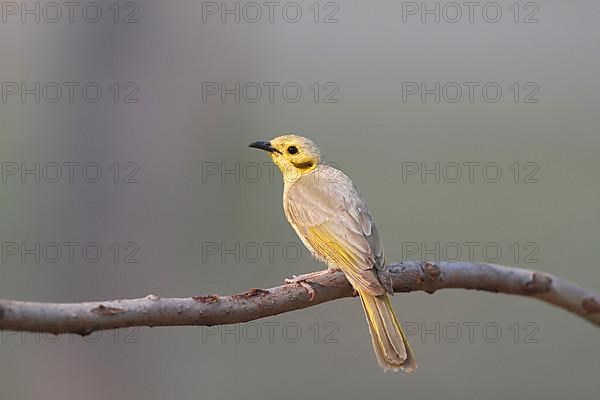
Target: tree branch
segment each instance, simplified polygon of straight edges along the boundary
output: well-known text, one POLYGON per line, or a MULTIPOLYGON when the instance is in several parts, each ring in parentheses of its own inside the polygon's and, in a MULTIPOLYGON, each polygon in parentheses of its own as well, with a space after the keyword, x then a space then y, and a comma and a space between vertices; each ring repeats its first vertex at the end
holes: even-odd
MULTIPOLYGON (((208 326, 246 322, 312 306, 336 299, 353 296, 353 290, 341 272, 332 272, 307 281, 314 290, 312 300, 308 290, 300 284, 288 284, 268 289, 253 289, 247 292, 228 296, 209 295, 186 298, 161 298, 151 294, 144 298, 82 303, 49 303, 0 300, 0 330, 44 332, 59 334, 63 333, 90 334, 94 331, 137 326, 208 326)), ((572 312, 600 327, 600 295, 557 277, 541 272, 490 264, 408 261, 390 265, 395 292, 423 291, 433 293, 440 289, 454 288, 471 289, 533 297, 572 312)))

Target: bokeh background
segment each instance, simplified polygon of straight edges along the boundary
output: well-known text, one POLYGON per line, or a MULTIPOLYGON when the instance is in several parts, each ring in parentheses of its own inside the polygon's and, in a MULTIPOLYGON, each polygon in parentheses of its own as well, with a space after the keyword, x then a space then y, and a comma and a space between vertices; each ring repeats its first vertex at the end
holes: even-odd
MULTIPOLYGON (((231 293, 279 284, 288 276, 322 268, 305 251, 284 218, 281 203, 282 184, 263 153, 247 148, 248 142, 292 131, 319 142, 327 159, 346 171, 365 195, 382 234, 388 260, 453 257, 452 242, 462 249, 461 259, 470 259, 465 242, 477 242, 472 259, 494 258, 493 249, 502 249, 498 263, 540 269, 599 291, 598 242, 600 224, 598 170, 599 131, 600 3, 593 1, 518 3, 517 22, 513 1, 498 1, 503 16, 495 23, 485 21, 481 1, 469 23, 468 8, 462 5, 462 17, 453 24, 454 10, 439 3, 440 23, 430 14, 422 24, 420 3, 414 16, 403 2, 320 1, 317 24, 313 2, 298 2, 303 16, 294 24, 281 17, 285 2, 278 3, 271 24, 264 4, 260 21, 250 23, 256 9, 239 2, 240 23, 231 14, 221 23, 220 3, 147 1, 127 3, 98 2, 103 13, 95 24, 82 19, 83 1, 69 23, 68 8, 54 24, 55 11, 42 0, 38 24, 21 7, 36 8, 36 2, 16 3, 17 11, 4 4, 0 30, 0 75, 5 97, 0 105, 1 225, 0 298, 60 302, 141 297, 150 293, 167 297, 231 293), (497 183, 488 182, 477 167, 472 183, 465 175, 454 184, 450 168, 440 177, 401 174, 407 165, 432 168, 469 162, 498 163, 503 175, 497 183), (415 95, 403 99, 403 83, 479 82, 471 103, 465 89, 459 101, 415 95), (203 94, 207 82, 234 84, 278 82, 272 103, 265 90, 257 103, 241 97, 203 94), (50 103, 52 84, 37 104, 34 96, 8 93, 23 82, 29 88, 50 83, 78 82, 73 99, 50 103), (77 241, 74 259, 40 251, 40 263, 25 251, 43 245, 77 241), (64 166, 62 178, 52 184, 52 165, 79 161, 72 183, 64 166), (83 180, 81 166, 94 161, 103 173, 96 184, 83 180), (94 104, 83 97, 81 88, 91 81, 102 87, 102 97, 94 104), (481 87, 491 81, 502 88, 501 100, 492 103, 482 96, 481 87), (283 98, 282 86, 291 82, 301 87, 303 95, 294 103, 283 98), (20 176, 23 161, 29 169, 40 163, 40 183, 32 175, 20 176), (86 260, 81 253, 86 243, 95 243, 86 260), (103 251, 98 262, 91 262, 96 247, 103 251), (512 86, 516 81, 520 90, 516 103, 512 86), (5 247, 18 243, 17 256, 5 247), (487 255, 481 250, 488 242, 494 246, 487 255), (533 103, 523 101, 536 88, 533 103), (216 5, 218 14, 202 16, 216 5), (338 23, 323 23, 327 15, 338 23)), ((82 339, 78 337, 4 333, 0 345, 0 398, 92 399, 233 398, 479 398, 502 399, 506 397, 591 399, 598 395, 600 360, 598 328, 559 309, 525 298, 459 290, 395 295, 392 302, 407 327, 421 368, 414 375, 383 373, 377 366, 358 299, 346 299, 240 326, 209 330, 198 327, 128 329, 82 339)), ((294 20, 293 4, 285 17, 294 20)), ((95 8, 89 8, 87 18, 94 19, 95 8)), ((492 7, 485 17, 496 18, 492 7)))

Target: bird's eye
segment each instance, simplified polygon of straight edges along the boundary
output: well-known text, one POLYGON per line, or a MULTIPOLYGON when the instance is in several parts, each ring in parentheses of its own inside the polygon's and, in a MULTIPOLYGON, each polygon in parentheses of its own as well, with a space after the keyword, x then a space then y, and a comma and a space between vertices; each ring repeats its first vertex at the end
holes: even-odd
POLYGON ((296 146, 289 146, 287 149, 287 151, 288 153, 293 155, 298 153, 298 150, 296 146))

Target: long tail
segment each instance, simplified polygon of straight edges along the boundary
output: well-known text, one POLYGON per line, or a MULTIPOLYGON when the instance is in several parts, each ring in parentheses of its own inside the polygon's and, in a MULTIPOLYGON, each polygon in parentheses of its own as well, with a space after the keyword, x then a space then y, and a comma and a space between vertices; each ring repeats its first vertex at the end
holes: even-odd
POLYGON ((375 352, 380 366, 385 370, 392 370, 396 371, 402 369, 406 372, 412 372, 417 368, 417 364, 409 344, 403 331, 394 313, 389 299, 387 295, 374 296, 361 291, 358 292, 360 296, 366 316, 375 352))

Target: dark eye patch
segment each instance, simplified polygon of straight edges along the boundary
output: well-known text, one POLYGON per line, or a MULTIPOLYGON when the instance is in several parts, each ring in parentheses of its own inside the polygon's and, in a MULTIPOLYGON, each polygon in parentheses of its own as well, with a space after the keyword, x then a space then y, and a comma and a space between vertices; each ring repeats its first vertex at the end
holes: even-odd
POLYGON ((287 151, 288 153, 293 155, 298 153, 298 148, 295 146, 289 146, 287 149, 287 151))

